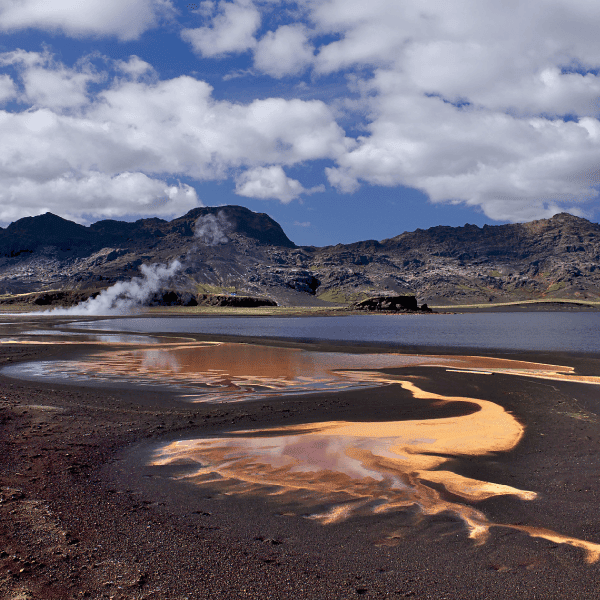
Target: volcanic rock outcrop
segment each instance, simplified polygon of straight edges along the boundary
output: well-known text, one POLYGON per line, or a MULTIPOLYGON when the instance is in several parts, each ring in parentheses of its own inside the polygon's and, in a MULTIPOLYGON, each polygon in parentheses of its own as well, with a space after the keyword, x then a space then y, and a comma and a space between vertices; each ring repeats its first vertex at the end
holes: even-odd
POLYGON ((381 296, 369 298, 355 303, 351 306, 356 310, 377 311, 400 312, 415 312, 419 311, 426 312, 431 312, 426 303, 419 307, 415 296, 407 295, 401 296, 381 296))

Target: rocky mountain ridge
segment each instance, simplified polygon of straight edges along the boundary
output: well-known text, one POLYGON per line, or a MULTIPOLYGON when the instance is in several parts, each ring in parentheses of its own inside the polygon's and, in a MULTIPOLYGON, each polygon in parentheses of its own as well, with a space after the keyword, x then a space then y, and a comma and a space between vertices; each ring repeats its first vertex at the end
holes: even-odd
POLYGON ((529 223, 493 226, 436 227, 404 233, 382 241, 370 240, 324 247, 297 247, 272 218, 238 206, 198 208, 175 220, 144 219, 131 223, 103 220, 86 227, 49 213, 18 220, 0 231, 0 292, 13 294, 54 289, 97 290, 138 275, 141 264, 181 262, 182 266, 169 286, 198 293, 237 293, 270 297, 283 304, 347 303, 382 294, 415 294, 420 302, 436 305, 548 298, 600 299, 600 225, 565 213, 529 223))

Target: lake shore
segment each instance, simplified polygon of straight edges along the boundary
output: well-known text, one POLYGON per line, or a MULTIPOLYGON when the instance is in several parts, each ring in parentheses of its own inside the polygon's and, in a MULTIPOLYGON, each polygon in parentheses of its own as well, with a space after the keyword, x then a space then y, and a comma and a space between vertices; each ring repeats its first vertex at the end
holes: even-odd
MULTIPOLYGON (((244 307, 202 306, 187 307, 183 306, 167 306, 145 307, 140 310, 140 314, 155 316, 193 316, 197 317, 210 316, 275 316, 279 317, 360 315, 369 313, 367 311, 354 309, 349 305, 338 304, 321 301, 318 305, 304 304, 278 306, 244 307)), ((557 312, 600 312, 600 302, 596 300, 565 298, 541 298, 537 299, 507 302, 492 302, 488 303, 431 305, 430 308, 436 313, 473 313, 546 311, 557 312)), ((0 304, 0 314, 22 314, 30 312, 39 314, 53 309, 21 302, 0 304)), ((374 311, 370 314, 428 314, 421 311, 413 312, 398 312, 374 311)))
MULTIPOLYGON (((120 598, 350 598, 354 597, 475 598, 596 598, 600 582, 600 563, 587 564, 581 548, 532 537, 523 532, 494 526, 485 544, 469 539, 463 521, 445 513, 425 518, 415 510, 359 517, 327 526, 301 516, 288 516, 266 499, 213 496, 204 489, 170 481, 177 468, 158 473, 156 467, 141 467, 159 442, 242 429, 308 424, 319 421, 350 421, 424 418, 440 409, 417 400, 394 384, 371 390, 359 390, 216 405, 186 403, 165 392, 107 389, 22 381, 0 376, 2 437, 0 455, 0 595, 9 599, 120 598)), ((531 502, 504 495, 475 504, 493 522, 545 528, 576 538, 600 543, 597 507, 600 500, 598 418, 600 402, 597 386, 507 376, 449 372, 442 368, 412 367, 385 373, 419 378, 421 388, 434 394, 466 396, 488 400, 511 412, 525 427, 525 436, 513 451, 451 460, 451 470, 464 476, 536 492, 539 496, 531 502)), ((61 357, 81 351, 70 346, 1 345, 0 364, 61 357)), ((599 358, 545 353, 505 352, 502 357, 573 366, 579 374, 600 374, 599 358)), ((372 351, 374 347, 321 344, 309 344, 310 349, 372 351)), ((289 340, 284 345, 306 346, 289 340)), ((87 344, 89 350, 107 349, 87 344)))

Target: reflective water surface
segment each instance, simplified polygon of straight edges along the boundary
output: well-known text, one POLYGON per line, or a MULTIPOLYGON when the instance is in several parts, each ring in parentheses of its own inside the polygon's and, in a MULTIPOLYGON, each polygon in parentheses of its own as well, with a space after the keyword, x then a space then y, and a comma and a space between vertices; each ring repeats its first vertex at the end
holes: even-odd
MULTIPOLYGON (((146 335, 138 335, 127 333, 85 333, 55 330, 28 330, 20 332, 14 335, 6 335, 0 339, 0 344, 47 344, 51 345, 62 344, 77 344, 86 343, 113 344, 155 344, 161 342, 159 338, 146 335)), ((185 338, 179 338, 180 341, 185 338)), ((164 339, 162 341, 168 341, 164 339)))
POLYGON ((373 342, 395 347, 410 346, 455 347, 600 353, 600 312, 573 313, 540 311, 521 313, 390 315, 361 315, 321 317, 278 317, 144 318, 104 320, 74 323, 74 327, 96 329, 108 331, 205 333, 225 335, 362 342, 373 342))
POLYGON ((279 395, 341 390, 382 385, 378 375, 372 376, 363 370, 417 366, 446 367, 450 370, 468 370, 482 374, 501 373, 547 379, 576 381, 595 384, 600 382, 598 377, 575 375, 569 367, 487 357, 401 354, 394 353, 362 354, 315 352, 279 347, 227 342, 212 342, 164 343, 163 339, 147 346, 114 350, 86 355, 76 360, 37 361, 4 367, 1 373, 14 377, 30 379, 46 379, 68 383, 101 383, 117 387, 146 386, 172 390, 194 402, 231 402, 279 395))

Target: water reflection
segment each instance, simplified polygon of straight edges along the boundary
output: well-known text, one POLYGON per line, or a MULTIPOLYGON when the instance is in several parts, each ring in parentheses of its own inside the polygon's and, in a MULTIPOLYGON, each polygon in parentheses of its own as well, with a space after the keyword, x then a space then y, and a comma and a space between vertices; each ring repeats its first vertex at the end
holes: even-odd
MULTIPOLYGON (((380 372, 370 373, 364 369, 380 369, 416 366, 445 367, 449 370, 483 374, 499 373, 553 380, 565 380, 596 384, 600 383, 599 377, 576 375, 570 367, 488 357, 388 354, 358 354, 315 352, 286 348, 238 343, 200 342, 181 343, 178 339, 157 338, 152 345, 114 350, 83 356, 80 360, 31 362, 5 368, 3 372, 9 376, 31 378, 47 378, 69 382, 102 382, 119 387, 128 386, 151 386, 170 389, 178 392, 190 402, 233 402, 279 395, 341 390, 381 385, 380 372)), ((136 346, 137 336, 124 336, 118 338, 123 346, 136 346)), ((97 343, 104 336, 96 336, 97 343)))
MULTIPOLYGON (((0 339, 0 343, 5 344, 47 344, 51 345, 62 344, 98 343, 103 344, 134 344, 138 345, 143 344, 155 344, 169 340, 164 338, 162 340, 156 337, 144 335, 126 334, 108 334, 104 333, 98 334, 69 332, 50 330, 31 330, 29 331, 24 331, 12 336, 8 335, 0 339)), ((180 342, 182 338, 171 338, 180 342)))
MULTIPOLYGON (((289 393, 305 393, 327 390, 337 390, 369 386, 374 384, 354 378, 348 378, 335 370, 341 366, 357 366, 363 363, 350 355, 315 353, 292 349, 217 342, 196 343, 183 345, 158 345, 151 348, 119 350, 94 354, 75 361, 41 361, 8 367, 8 375, 34 378, 45 377, 81 382, 93 380, 121 386, 127 385, 167 387, 180 392, 188 401, 207 402, 231 402, 289 393)), ((378 355, 366 356, 364 363, 373 366, 403 363, 399 358, 380 361, 378 355)))
MULTIPOLYGON (((600 556, 600 545, 570 537, 542 528, 490 522, 483 513, 469 504, 500 495, 512 495, 524 501, 536 499, 535 492, 461 476, 443 467, 452 457, 480 455, 512 449, 524 435, 524 428, 511 414, 492 402, 473 398, 442 396, 424 391, 410 381, 387 378, 379 374, 379 382, 399 385, 418 399, 438 401, 438 406, 451 402, 475 403, 480 409, 458 417, 386 422, 322 422, 270 430, 237 431, 220 438, 186 440, 169 443, 156 452, 152 465, 164 465, 182 462, 197 464, 179 477, 230 494, 268 496, 290 506, 300 506, 299 511, 324 524, 334 523, 356 515, 384 513, 416 507, 423 515, 449 513, 463 520, 471 537, 481 543, 487 539, 491 527, 505 527, 520 530, 532 536, 583 548, 588 564, 597 561, 600 556)), ((397 533, 391 530, 386 541, 393 543, 397 533)))

